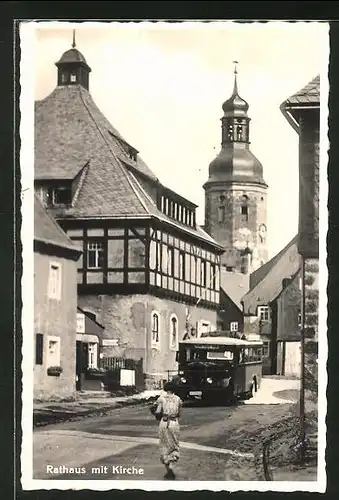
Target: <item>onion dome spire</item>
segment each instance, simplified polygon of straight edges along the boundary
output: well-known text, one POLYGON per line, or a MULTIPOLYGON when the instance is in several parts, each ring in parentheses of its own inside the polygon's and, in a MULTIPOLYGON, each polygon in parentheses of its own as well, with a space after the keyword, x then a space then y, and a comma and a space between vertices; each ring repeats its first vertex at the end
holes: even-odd
POLYGON ((238 62, 234 60, 234 82, 232 95, 222 106, 224 113, 221 119, 221 151, 213 161, 209 164, 209 178, 205 187, 212 183, 229 182, 249 182, 262 185, 266 185, 263 176, 263 167, 259 161, 250 150, 250 119, 247 113, 249 106, 247 102, 239 96, 238 87, 238 73, 237 66, 238 62))
POLYGON ((224 116, 235 116, 240 117, 247 116, 247 113, 249 106, 247 102, 239 96, 238 90, 237 73, 238 75, 237 67, 238 61, 234 61, 234 81, 233 92, 231 96, 222 106, 224 112, 224 116))

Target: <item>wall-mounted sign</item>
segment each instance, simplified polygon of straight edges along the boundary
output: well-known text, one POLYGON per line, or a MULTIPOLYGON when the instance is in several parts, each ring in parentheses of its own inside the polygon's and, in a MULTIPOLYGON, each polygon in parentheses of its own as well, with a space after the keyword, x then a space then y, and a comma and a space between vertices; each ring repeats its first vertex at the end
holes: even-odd
POLYGON ((102 346, 109 347, 113 347, 118 346, 119 342, 118 339, 103 339, 102 342, 102 346))
POLYGON ((85 333, 85 318, 84 314, 80 313, 77 313, 77 327, 76 332, 79 333, 85 333))

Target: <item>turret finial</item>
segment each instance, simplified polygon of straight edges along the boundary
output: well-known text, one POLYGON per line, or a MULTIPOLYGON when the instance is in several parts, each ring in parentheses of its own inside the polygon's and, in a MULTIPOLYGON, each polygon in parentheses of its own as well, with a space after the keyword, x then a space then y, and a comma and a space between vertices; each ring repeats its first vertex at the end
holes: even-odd
POLYGON ((237 72, 238 74, 237 67, 238 61, 234 60, 236 61, 233 61, 234 67, 234 82, 233 95, 237 95, 238 94, 237 79, 237 72))
POLYGON ((75 28, 73 31, 73 37, 72 48, 75 48, 76 47, 75 34, 75 28))

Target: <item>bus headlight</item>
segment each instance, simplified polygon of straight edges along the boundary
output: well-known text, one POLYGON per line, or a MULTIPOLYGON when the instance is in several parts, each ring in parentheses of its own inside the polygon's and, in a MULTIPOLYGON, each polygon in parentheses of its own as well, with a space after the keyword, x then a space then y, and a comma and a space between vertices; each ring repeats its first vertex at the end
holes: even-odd
POLYGON ((180 380, 181 382, 185 384, 187 381, 185 377, 181 377, 180 380))
POLYGON ((212 378, 211 379, 210 377, 206 379, 206 381, 207 383, 212 384, 213 381, 212 378))

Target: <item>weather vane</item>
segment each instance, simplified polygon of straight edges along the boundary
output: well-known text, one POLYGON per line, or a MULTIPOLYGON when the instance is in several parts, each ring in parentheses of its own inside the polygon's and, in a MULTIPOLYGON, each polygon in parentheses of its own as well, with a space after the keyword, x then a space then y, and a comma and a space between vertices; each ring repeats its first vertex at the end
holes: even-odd
POLYGON ((237 67, 238 61, 234 60, 236 61, 233 61, 234 67, 234 74, 237 74, 237 67))
POLYGON ((75 29, 73 29, 73 40, 72 47, 75 48, 76 47, 75 36, 75 29))

